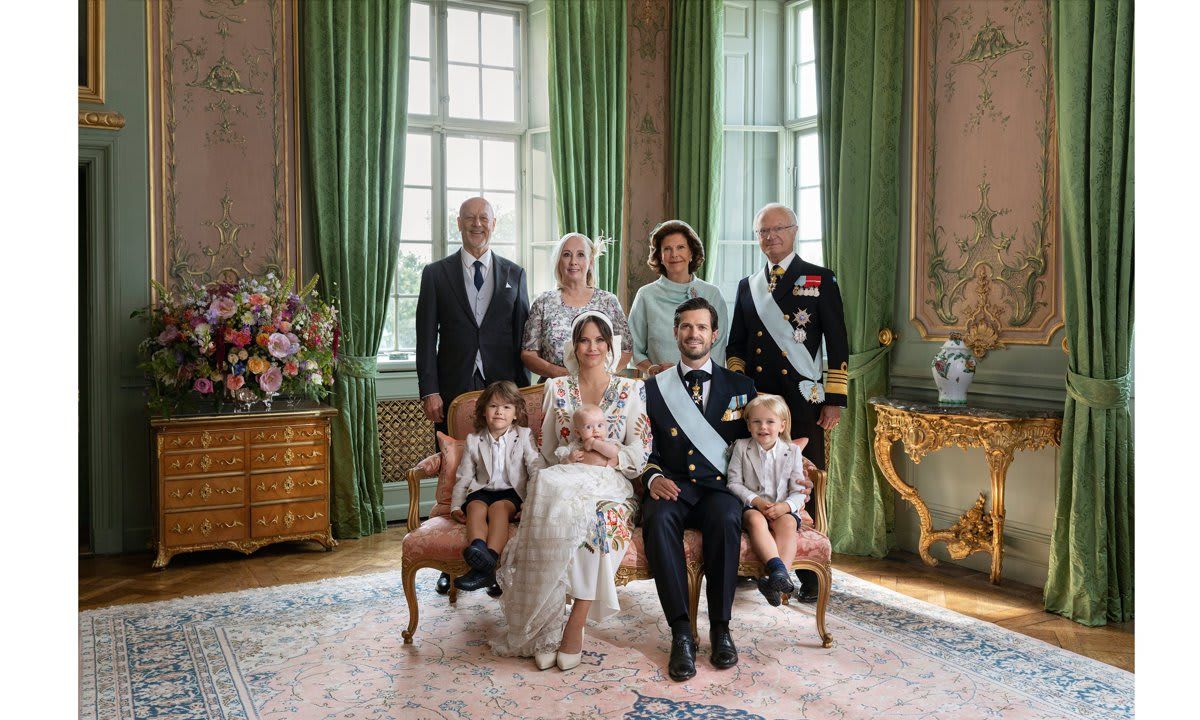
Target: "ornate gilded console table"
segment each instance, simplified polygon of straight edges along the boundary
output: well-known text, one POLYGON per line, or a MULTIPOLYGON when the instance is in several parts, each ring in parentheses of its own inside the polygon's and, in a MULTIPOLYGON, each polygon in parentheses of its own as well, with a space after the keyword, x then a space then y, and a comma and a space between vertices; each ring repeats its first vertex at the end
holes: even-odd
POLYGON ((874 448, 877 463, 887 480, 917 511, 920 518, 919 553, 926 564, 936 565, 938 560, 930 555, 929 546, 943 540, 951 557, 957 561, 976 552, 989 552, 992 557, 990 577, 992 583, 1000 583, 1003 555, 1004 491, 1007 471, 1016 450, 1035 450, 1049 445, 1060 446, 1063 412, 1059 410, 1034 410, 989 403, 972 403, 965 406, 944 405, 922 400, 874 396, 869 401, 877 413, 874 448), (891 447, 898 439, 913 463, 919 463, 924 456, 944 447, 983 448, 990 471, 992 504, 990 511, 985 510, 986 496, 981 492, 977 503, 948 528, 934 531, 930 512, 916 490, 898 476, 891 459, 891 447))

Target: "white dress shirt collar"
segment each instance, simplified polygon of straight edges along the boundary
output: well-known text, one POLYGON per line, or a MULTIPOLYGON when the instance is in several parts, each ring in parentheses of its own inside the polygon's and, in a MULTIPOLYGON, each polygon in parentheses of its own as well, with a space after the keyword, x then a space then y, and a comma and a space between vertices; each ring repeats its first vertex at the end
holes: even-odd
POLYGON ((785 256, 779 263, 771 263, 768 258, 767 267, 768 275, 773 265, 777 264, 782 268, 784 273, 786 273, 791 263, 797 256, 794 251, 785 256))
POLYGON ((474 261, 479 260, 483 266, 482 270, 486 275, 490 269, 491 261, 492 263, 493 254, 490 248, 480 257, 476 258, 464 247, 460 249, 460 257, 463 267, 473 273, 474 269, 474 261))

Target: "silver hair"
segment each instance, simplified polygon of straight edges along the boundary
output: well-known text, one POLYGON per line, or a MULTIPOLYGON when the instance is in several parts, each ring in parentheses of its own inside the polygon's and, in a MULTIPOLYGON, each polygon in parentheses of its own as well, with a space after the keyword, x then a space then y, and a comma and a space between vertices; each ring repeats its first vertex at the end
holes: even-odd
POLYGON ((552 256, 554 260, 553 271, 556 283, 556 287, 561 288, 563 284, 559 267, 563 248, 567 240, 573 237, 578 237, 582 239, 587 258, 586 263, 585 284, 589 287, 594 287, 594 257, 595 251, 594 244, 584 233, 574 232, 568 232, 561 237, 554 247, 552 256))
POLYGON ((756 226, 761 218, 766 212, 774 210, 784 210, 789 216, 793 225, 798 225, 798 217, 792 209, 782 203, 772 202, 764 206, 758 211, 754 217, 753 224, 756 226))

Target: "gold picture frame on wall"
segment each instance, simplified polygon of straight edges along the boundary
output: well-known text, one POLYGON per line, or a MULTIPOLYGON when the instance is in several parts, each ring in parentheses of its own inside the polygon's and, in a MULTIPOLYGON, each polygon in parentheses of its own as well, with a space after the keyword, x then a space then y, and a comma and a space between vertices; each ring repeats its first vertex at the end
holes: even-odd
POLYGON ((79 8, 79 23, 78 32, 79 86, 78 90, 80 102, 104 104, 104 80, 105 34, 104 30, 105 0, 78 0, 79 8))

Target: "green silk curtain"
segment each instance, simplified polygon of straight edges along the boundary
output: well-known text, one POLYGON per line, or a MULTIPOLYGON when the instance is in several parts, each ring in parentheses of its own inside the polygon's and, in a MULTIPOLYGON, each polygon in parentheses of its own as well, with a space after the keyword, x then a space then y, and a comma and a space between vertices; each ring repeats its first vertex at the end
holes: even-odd
POLYGON ((626 84, 625 0, 549 0, 549 75, 551 156, 556 191, 559 232, 580 232, 593 239, 602 234, 613 241, 599 264, 596 280, 598 287, 616 293, 620 275, 621 233, 623 229, 626 84))
POLYGON ((1133 194, 1134 172, 1133 84, 1134 0, 1097 0, 1093 2, 1058 2, 1051 4, 1064 280, 1064 299, 1069 360, 1061 452, 1059 458, 1056 513, 1044 607, 1088 626, 1127 621, 1133 617, 1134 544, 1133 514, 1134 489, 1132 424, 1129 409, 1130 360, 1133 319, 1133 194))
POLYGON ((712 277, 714 238, 718 231, 723 153, 723 0, 673 0, 670 9, 670 122, 671 126, 670 149, 675 217, 689 223, 699 235, 708 261, 700 269, 700 274, 708 280, 712 277))
POLYGON ((334 534, 340 538, 354 538, 386 529, 376 413, 375 364, 397 257, 394 237, 400 222, 405 141, 408 62, 409 0, 310 0, 302 6, 302 58, 312 225, 324 291, 338 303, 343 330, 334 402, 339 412, 333 424, 331 471, 331 514, 334 534))
POLYGON ((883 557, 892 541, 894 507, 892 490, 873 460, 875 414, 866 400, 888 392, 888 353, 892 346, 880 346, 879 330, 893 327, 900 202, 900 162, 905 13, 903 0, 815 0, 813 4, 818 87, 823 246, 825 261, 834 273, 843 298, 850 350, 848 404, 832 437, 828 468, 828 506, 831 543, 836 552, 883 557))

